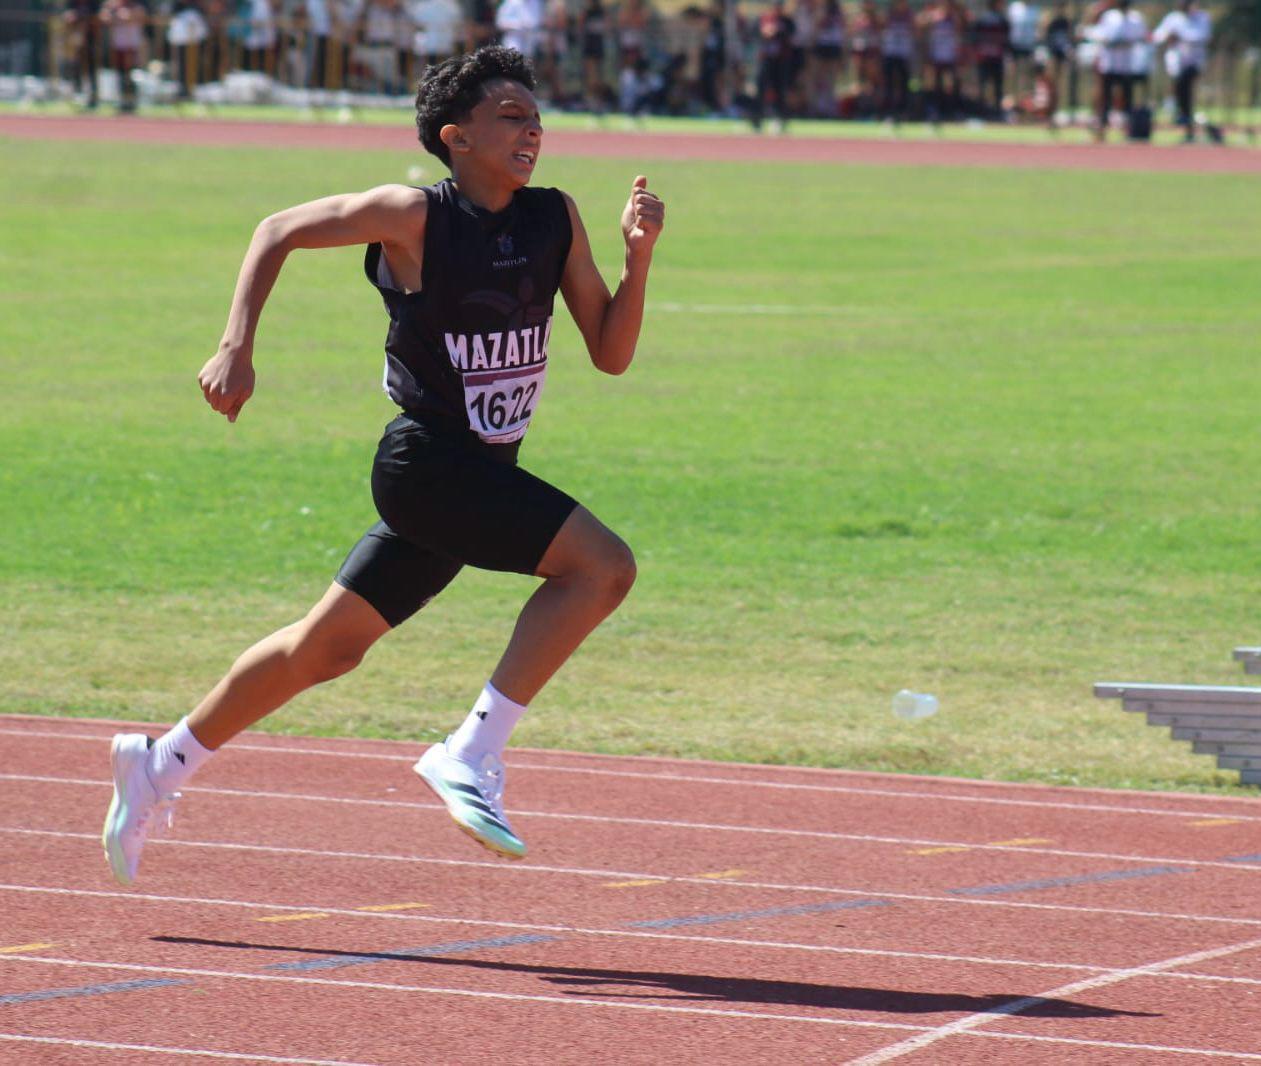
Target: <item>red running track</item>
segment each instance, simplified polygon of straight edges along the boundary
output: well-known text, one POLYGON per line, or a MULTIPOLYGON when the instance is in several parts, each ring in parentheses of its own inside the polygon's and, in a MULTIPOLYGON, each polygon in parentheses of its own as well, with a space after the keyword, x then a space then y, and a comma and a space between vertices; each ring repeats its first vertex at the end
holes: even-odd
POLYGON ((418 747, 389 742, 244 735, 213 760, 180 801, 174 833, 151 843, 135 890, 116 887, 101 855, 98 830, 109 797, 108 740, 118 725, 95 720, 0 717, 3 873, 0 879, 0 1061, 19 1063, 289 1062, 314 1064, 591 1063, 1173 1063, 1261 1061, 1255 1003, 1261 993, 1261 812, 1249 799, 1062 789, 913 777, 513 750, 507 804, 531 849, 524 863, 495 860, 458 833, 408 769, 418 747))
MULTIPOLYGON (((563 156, 614 157, 640 160, 685 159, 743 162, 761 159, 778 162, 920 166, 964 166, 1212 173, 1261 173, 1261 151, 1244 148, 1200 145, 1162 146, 1119 143, 1102 145, 1040 144, 1010 144, 983 142, 853 139, 801 136, 701 135, 605 130, 551 130, 545 135, 545 153, 563 156)), ((0 137, 12 137, 285 148, 368 149, 421 152, 407 113, 401 111, 398 126, 325 123, 277 123, 200 119, 82 116, 0 115, 0 137)))

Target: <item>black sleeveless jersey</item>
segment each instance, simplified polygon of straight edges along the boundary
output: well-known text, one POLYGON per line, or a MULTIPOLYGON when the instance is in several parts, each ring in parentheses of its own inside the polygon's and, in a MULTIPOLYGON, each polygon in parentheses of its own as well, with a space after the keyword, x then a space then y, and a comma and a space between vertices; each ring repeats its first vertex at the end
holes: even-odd
POLYGON ((512 445, 523 437, 543 391, 554 302, 570 247, 573 232, 565 200, 557 189, 519 188, 508 207, 494 214, 471 204, 449 178, 423 190, 428 199, 420 292, 406 295, 395 288, 379 244, 368 245, 364 271, 381 294, 391 319, 386 340, 385 390, 406 413, 434 428, 473 432, 485 444, 512 445))

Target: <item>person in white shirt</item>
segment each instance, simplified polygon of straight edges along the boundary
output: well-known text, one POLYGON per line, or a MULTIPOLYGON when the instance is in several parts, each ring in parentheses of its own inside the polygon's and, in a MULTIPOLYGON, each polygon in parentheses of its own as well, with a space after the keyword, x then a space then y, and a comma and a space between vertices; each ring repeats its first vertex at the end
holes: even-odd
POLYGON ((371 72, 371 87, 374 91, 392 94, 399 92, 398 82, 397 51, 398 21, 402 14, 400 0, 367 0, 363 18, 363 42, 362 51, 365 64, 371 72))
POLYGON ((413 52, 430 66, 456 54, 464 23, 464 13, 457 0, 416 0, 411 9, 411 16, 417 28, 413 41, 413 52))
POLYGON ((186 0, 174 13, 167 27, 167 36, 176 67, 176 80, 179 84, 179 98, 185 100, 191 98, 193 87, 200 82, 200 48, 210 35, 208 23, 194 0, 186 0))
POLYGON ((398 0, 395 9, 393 44, 398 81, 397 86, 399 92, 414 93, 418 76, 424 68, 424 63, 417 63, 413 46, 419 26, 414 16, 413 6, 404 0, 398 0))
POLYGON ((537 59, 543 20, 543 10, 539 0, 502 0, 496 12, 495 23, 500 35, 500 42, 503 46, 520 52, 531 61, 537 59))
POLYGON ((1030 0, 1011 0, 1006 11, 1009 27, 1008 47, 1011 58, 1012 94, 1018 98, 1025 94, 1027 85, 1031 82, 1032 58, 1038 42, 1038 27, 1041 16, 1040 6, 1030 0))
POLYGON ((1207 62, 1207 50, 1212 30, 1211 15, 1195 0, 1181 0, 1178 7, 1165 16, 1153 34, 1153 43, 1165 48, 1164 59, 1166 71, 1173 83, 1178 116, 1177 120, 1184 130, 1184 138, 1187 142, 1194 140, 1194 91, 1195 83, 1207 62))
POLYGON ((1115 97, 1119 90, 1123 110, 1128 121, 1133 109, 1136 47, 1147 40, 1147 24, 1141 13, 1133 9, 1130 0, 1116 0, 1115 4, 1103 13, 1099 19, 1090 29, 1088 35, 1099 47, 1097 66, 1100 79, 1100 113, 1096 138, 1101 141, 1105 138, 1115 97))
POLYGON ((127 114, 136 109, 136 88, 131 76, 132 70, 140 64, 140 55, 144 44, 145 10, 137 0, 106 0, 100 9, 100 20, 108 28, 111 65, 117 73, 121 96, 120 109, 127 114))
POLYGON ((308 74, 308 87, 324 89, 329 87, 329 55, 328 46, 332 28, 332 20, 327 0, 304 0, 304 8, 309 50, 307 66, 308 74))
POLYGON ((278 39, 273 4, 268 0, 251 0, 248 5, 247 24, 242 44, 245 50, 244 65, 246 70, 264 72, 270 76, 275 71, 275 49, 278 39))
POLYGON ((364 0, 330 0, 330 9, 333 17, 332 74, 330 88, 353 88, 352 82, 360 81, 360 68, 355 55, 355 50, 363 38, 364 0))

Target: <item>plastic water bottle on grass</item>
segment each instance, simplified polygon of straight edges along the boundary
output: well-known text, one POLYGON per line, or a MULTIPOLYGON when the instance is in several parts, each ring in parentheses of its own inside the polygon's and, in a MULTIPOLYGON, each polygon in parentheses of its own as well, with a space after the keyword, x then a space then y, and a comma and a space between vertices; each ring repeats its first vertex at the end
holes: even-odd
POLYGON ((934 695, 927 693, 918 693, 904 688, 893 696, 892 703, 892 710, 894 715, 900 719, 911 721, 930 717, 938 711, 938 700, 934 695))

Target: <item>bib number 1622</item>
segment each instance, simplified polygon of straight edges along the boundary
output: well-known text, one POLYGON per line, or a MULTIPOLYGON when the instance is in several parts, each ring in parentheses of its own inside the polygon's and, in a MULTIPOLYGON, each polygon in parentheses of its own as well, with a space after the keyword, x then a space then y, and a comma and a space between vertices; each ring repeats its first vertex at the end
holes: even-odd
POLYGON ((544 365, 534 367, 469 374, 464 377, 465 402, 470 426, 480 437, 505 442, 517 439, 524 434, 542 391, 546 369, 544 365))

